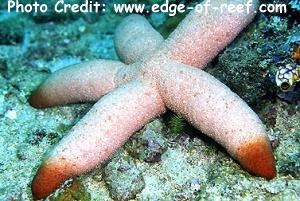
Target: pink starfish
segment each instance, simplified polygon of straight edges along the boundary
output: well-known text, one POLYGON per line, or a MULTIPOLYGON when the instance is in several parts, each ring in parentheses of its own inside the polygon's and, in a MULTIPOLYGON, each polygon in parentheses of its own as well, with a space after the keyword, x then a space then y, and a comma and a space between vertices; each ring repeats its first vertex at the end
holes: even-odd
MULTIPOLYGON (((123 62, 103 60, 91 61, 63 69, 53 74, 34 92, 30 98, 31 105, 39 108, 75 102, 95 101, 105 94, 82 119, 73 127, 69 133, 53 150, 39 169, 32 183, 33 197, 37 199, 46 197, 67 179, 90 170, 104 161, 126 142, 131 135, 152 119, 160 115, 168 108, 183 115, 190 123, 226 148, 229 154, 234 158, 248 171, 253 174, 270 179, 276 176, 276 171, 272 152, 269 141, 262 123, 250 107, 226 86, 205 72, 192 66, 202 68, 216 56, 218 52, 228 45, 236 36, 252 19, 258 2, 251 7, 250 13, 231 13, 225 10, 221 15, 218 10, 210 9, 208 16, 192 11, 180 24, 166 41, 149 24, 143 17, 136 15, 129 16, 117 27, 115 42, 118 53, 123 62)), ((230 0, 226 3, 239 4, 246 2, 245 0, 230 0)), ((219 7, 223 1, 217 0, 212 2, 212 7, 219 7)))

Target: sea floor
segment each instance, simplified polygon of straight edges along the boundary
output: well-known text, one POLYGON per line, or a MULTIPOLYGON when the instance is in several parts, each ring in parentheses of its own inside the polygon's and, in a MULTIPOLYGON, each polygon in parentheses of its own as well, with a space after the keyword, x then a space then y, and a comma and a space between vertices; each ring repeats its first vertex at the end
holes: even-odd
MULTIPOLYGON (((168 120, 176 114, 170 113, 154 120, 137 133, 108 161, 92 171, 69 181, 60 189, 47 199, 52 200, 172 200, 300 200, 300 194, 300 115, 299 102, 288 103, 275 97, 265 99, 265 95, 255 94, 255 104, 252 104, 253 98, 244 94, 249 89, 245 89, 238 95, 248 97, 250 103, 266 125, 274 151, 278 176, 270 181, 250 175, 239 166, 221 147, 201 133, 192 128, 184 121, 178 122, 184 126, 177 133, 171 129, 174 125, 168 120)), ((28 102, 29 95, 39 84, 53 72, 60 68, 87 60, 98 58, 118 59, 114 48, 113 37, 114 29, 122 16, 111 16, 107 15, 99 16, 94 21, 92 17, 85 18, 81 17, 60 22, 40 22, 30 17, 17 14, 8 16, 3 14, 0 18, 0 200, 6 201, 19 200, 32 200, 30 186, 33 178, 46 153, 51 149, 90 108, 93 104, 76 104, 45 109, 36 109, 31 107, 28 102), (1 29, 8 23, 10 27, 5 30, 1 29)), ((252 40, 247 35, 257 33, 250 28, 230 47, 223 54, 224 61, 229 58, 234 58, 235 50, 244 45, 239 43, 242 40, 252 40)), ((166 18, 150 18, 150 22, 159 26, 166 18)), ((256 21, 252 27, 257 28, 258 24, 268 19, 261 19, 256 21)), ((297 23, 288 33, 292 35, 294 30, 299 30, 297 23)), ((223 74, 232 73, 223 69, 219 69, 223 74)), ((217 70, 210 66, 212 74, 217 70)), ((230 87, 234 86, 235 82, 229 82, 230 87)), ((265 39, 269 43, 274 39, 265 39)), ((242 78, 248 78, 243 74, 242 78)))

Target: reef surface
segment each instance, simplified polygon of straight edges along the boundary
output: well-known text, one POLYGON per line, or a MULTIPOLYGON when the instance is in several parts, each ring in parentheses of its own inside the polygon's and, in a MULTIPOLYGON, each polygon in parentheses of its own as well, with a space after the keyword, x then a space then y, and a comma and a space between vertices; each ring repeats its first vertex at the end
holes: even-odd
MULTIPOLYGON (((298 200, 300 196, 300 107, 299 102, 288 103, 278 98, 275 85, 271 79, 279 64, 287 64, 294 61, 290 59, 292 51, 300 42, 299 9, 291 3, 290 15, 268 15, 259 14, 250 26, 208 66, 207 71, 220 79, 251 105, 267 126, 268 132, 275 153, 278 176, 270 181, 249 175, 218 145, 191 127, 183 119, 172 113, 168 113, 160 118, 154 120, 137 133, 106 163, 91 172, 70 181, 50 197, 49 200, 127 200, 131 199, 142 200, 237 200, 298 200)), ((27 100, 30 93, 51 73, 65 66, 97 58, 118 59, 113 45, 113 36, 116 25, 124 16, 111 13, 100 15, 34 16, 15 13, 7 15, 4 11, 5 5, 0 4, 0 154, 0 200, 32 200, 30 183, 44 156, 90 108, 92 104, 76 104, 39 110, 30 107, 27 100)), ((183 16, 170 17, 160 14, 150 14, 146 17, 165 37, 178 23, 183 16)))

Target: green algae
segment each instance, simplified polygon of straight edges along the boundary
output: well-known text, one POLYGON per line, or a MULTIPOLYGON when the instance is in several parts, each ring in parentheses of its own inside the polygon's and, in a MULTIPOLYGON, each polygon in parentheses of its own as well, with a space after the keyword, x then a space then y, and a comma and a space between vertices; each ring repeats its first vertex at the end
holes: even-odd
POLYGON ((186 124, 185 120, 182 116, 178 114, 174 114, 170 119, 169 123, 168 121, 168 126, 170 130, 170 132, 176 135, 182 134, 184 131, 186 124))
POLYGON ((64 133, 70 129, 70 126, 63 123, 59 123, 61 124, 58 124, 57 128, 56 128, 59 132, 64 133))
POLYGON ((73 200, 84 201, 89 201, 91 200, 91 196, 89 192, 88 193, 84 185, 79 180, 75 179, 69 186, 65 188, 60 192, 56 195, 49 198, 49 201, 69 201, 73 200))

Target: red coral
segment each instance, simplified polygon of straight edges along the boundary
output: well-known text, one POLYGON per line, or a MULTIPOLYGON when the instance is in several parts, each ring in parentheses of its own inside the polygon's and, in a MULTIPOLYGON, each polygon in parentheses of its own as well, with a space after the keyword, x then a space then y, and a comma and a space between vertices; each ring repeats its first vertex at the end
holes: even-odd
POLYGON ((298 59, 296 60, 300 59, 300 46, 298 46, 297 50, 292 54, 292 58, 294 59, 298 59))

